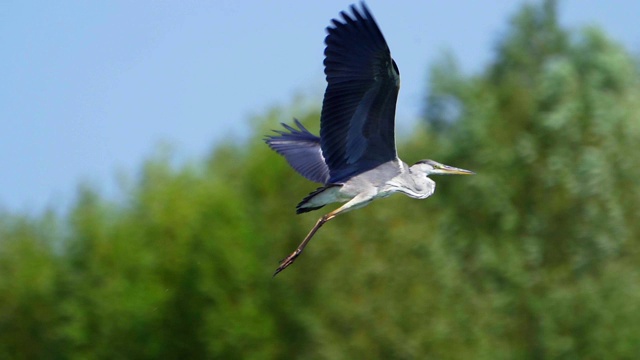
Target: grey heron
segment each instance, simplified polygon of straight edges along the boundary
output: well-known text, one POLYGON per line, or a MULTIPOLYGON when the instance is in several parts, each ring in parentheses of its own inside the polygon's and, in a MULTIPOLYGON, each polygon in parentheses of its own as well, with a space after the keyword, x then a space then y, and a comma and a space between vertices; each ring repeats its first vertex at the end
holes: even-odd
POLYGON ((363 2, 360 9, 351 4, 351 15, 341 11, 342 21, 334 18, 327 30, 324 66, 327 83, 321 113, 320 137, 313 135, 295 118, 295 127, 283 123, 284 130, 275 130, 275 135, 267 136, 265 140, 272 150, 283 156, 293 169, 306 178, 324 185, 312 192, 297 205, 297 214, 315 210, 334 202, 345 202, 342 206, 320 217, 296 250, 283 260, 275 271, 274 276, 293 263, 320 227, 340 214, 363 207, 375 200, 399 192, 413 198, 423 199, 433 195, 436 183, 427 176, 439 174, 474 174, 470 171, 445 165, 432 160, 421 160, 410 167, 397 156, 394 128, 396 102, 400 84, 399 71, 381 32, 367 7, 363 2))

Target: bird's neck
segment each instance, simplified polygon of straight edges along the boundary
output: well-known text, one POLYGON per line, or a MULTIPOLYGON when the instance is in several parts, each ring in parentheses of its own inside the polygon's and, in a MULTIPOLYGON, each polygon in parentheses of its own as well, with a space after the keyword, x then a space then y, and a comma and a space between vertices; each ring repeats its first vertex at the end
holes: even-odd
POLYGON ((410 197, 420 199, 424 199, 432 195, 435 190, 435 182, 426 176, 426 174, 407 168, 407 172, 396 177, 389 183, 399 192, 401 192, 410 197))

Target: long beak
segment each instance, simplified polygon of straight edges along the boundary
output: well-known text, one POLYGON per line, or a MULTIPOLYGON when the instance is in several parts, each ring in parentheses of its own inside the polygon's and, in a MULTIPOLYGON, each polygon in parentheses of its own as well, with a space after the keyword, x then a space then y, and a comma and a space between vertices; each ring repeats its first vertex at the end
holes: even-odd
POLYGON ((475 174, 473 171, 457 168, 450 166, 445 165, 438 169, 439 171, 440 169, 440 174, 447 175, 471 175, 475 174))

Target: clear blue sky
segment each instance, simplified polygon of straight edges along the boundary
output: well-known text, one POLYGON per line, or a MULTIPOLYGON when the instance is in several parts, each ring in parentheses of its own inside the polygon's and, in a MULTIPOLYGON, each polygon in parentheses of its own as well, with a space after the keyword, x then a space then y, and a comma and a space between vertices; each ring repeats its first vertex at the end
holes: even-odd
MULTIPOLYGON (((202 1, 9 1, 0 8, 0 209, 33 213, 50 206, 64 210, 73 200, 77 184, 86 181, 108 196, 117 192, 118 173, 134 177, 141 163, 162 143, 170 143, 180 159, 201 159, 217 142, 230 136, 247 137, 250 116, 260 114, 274 105, 288 105, 298 93, 320 101, 324 86, 322 62, 324 27, 352 1, 244 1, 228 0, 202 1)), ((455 54, 464 70, 470 73, 480 70, 491 59, 496 41, 506 28, 508 18, 521 3, 509 0, 396 1, 368 0, 368 4, 383 31, 402 73, 402 87, 398 105, 398 126, 409 123, 418 115, 425 88, 427 67, 447 48, 455 54)), ((595 23, 636 54, 640 48, 638 24, 640 1, 564 0, 560 7, 561 22, 572 29, 595 23)))

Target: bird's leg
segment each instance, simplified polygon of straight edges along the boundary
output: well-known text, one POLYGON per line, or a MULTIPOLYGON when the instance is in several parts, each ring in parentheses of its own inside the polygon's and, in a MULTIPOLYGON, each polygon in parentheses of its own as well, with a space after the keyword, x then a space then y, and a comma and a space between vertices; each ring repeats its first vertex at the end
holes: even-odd
POLYGON ((281 261, 280 265, 276 270, 273 276, 275 277, 278 273, 282 271, 294 262, 297 257, 301 254, 305 247, 314 235, 323 224, 331 220, 340 214, 366 205, 373 200, 375 193, 371 192, 362 192, 338 208, 326 214, 319 219, 295 251, 286 258, 281 261))
POLYGON ((297 257, 301 254, 305 247, 315 234, 322 225, 332 219, 340 213, 346 209, 342 207, 322 216, 317 222, 297 248, 294 252, 284 259, 283 259, 273 275, 274 277, 280 272, 286 268, 294 262, 297 257))

